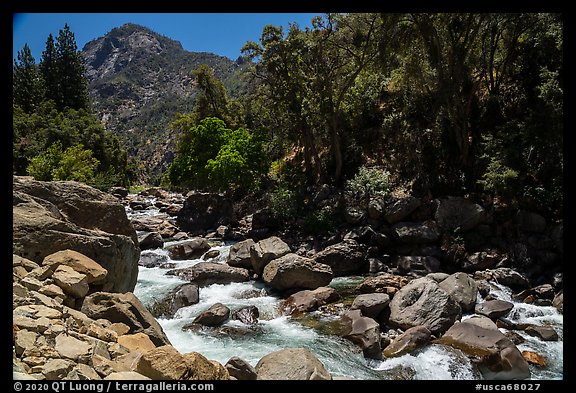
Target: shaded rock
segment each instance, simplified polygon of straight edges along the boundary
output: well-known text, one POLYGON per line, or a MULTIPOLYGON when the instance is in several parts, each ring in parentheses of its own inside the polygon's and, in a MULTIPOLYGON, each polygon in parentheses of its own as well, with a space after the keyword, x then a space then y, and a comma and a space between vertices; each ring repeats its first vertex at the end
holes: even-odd
POLYGON ((230 315, 230 309, 222 303, 216 303, 211 306, 205 311, 201 313, 194 319, 192 323, 199 324, 206 326, 218 326, 222 324, 229 319, 230 315))
POLYGON ((252 265, 250 251, 251 247, 256 244, 253 239, 247 239, 236 243, 231 246, 229 252, 227 260, 227 264, 233 267, 239 267, 247 269, 252 269, 252 265))
POLYGON ((330 373, 325 368, 318 358, 309 350, 305 348, 285 348, 266 355, 259 360, 255 368, 257 375, 257 380, 332 380, 330 373))
POLYGON ((419 207, 421 203, 420 199, 410 196, 404 198, 400 198, 396 200, 392 203, 387 206, 384 213, 384 217, 389 224, 393 224, 397 223, 401 221, 408 216, 419 207))
POLYGON ((504 317, 514 308, 514 304, 509 302, 497 299, 489 300, 482 303, 477 304, 474 309, 475 313, 486 316, 491 319, 495 320, 499 318, 504 317))
POLYGON ((469 272, 473 272, 481 270, 490 269, 494 268, 497 265, 501 258, 498 254, 484 251, 476 252, 470 255, 462 264, 462 270, 469 272))
POLYGON ((189 192, 187 195, 182 207, 178 213, 176 221, 178 227, 183 231, 190 232, 207 230, 216 228, 221 225, 227 225, 232 222, 233 214, 233 209, 231 201, 222 194, 211 193, 189 192))
POLYGON ((486 218, 486 214, 484 210, 481 206, 461 197, 450 197, 446 199, 439 199, 438 205, 435 214, 435 219, 439 227, 444 230, 454 230, 458 227, 460 231, 467 231, 484 222, 486 218))
POLYGON ((518 227, 521 231, 533 233, 542 233, 546 228, 546 219, 539 214, 522 210, 519 210, 515 216, 513 221, 518 227))
POLYGON ((172 318, 179 309, 183 307, 186 307, 199 302, 199 286, 193 283, 186 283, 178 286, 170 291, 168 295, 161 300, 156 302, 150 307, 150 311, 155 318, 162 317, 172 318))
POLYGON ((257 380, 257 374, 255 368, 246 361, 241 358, 234 356, 228 360, 225 366, 230 376, 235 378, 238 380, 257 380))
POLYGON ((563 291, 554 296, 552 304, 559 312, 563 314, 563 291))
POLYGON ((406 331, 397 337, 384 349, 383 354, 386 357, 398 357, 411 352, 427 344, 431 339, 431 332, 424 326, 416 326, 406 330, 406 331))
POLYGON ((510 268, 500 267, 502 268, 491 269, 480 271, 475 272, 473 277, 477 280, 483 279, 488 281, 492 280, 516 290, 530 288, 530 284, 528 279, 522 274, 510 268))
POLYGON ((138 238, 140 250, 155 249, 162 248, 164 244, 164 241, 160 233, 156 232, 149 232, 142 235, 138 238))
POLYGON ((403 329, 407 329, 416 326, 422 325, 429 329, 433 335, 439 336, 447 330, 457 320, 461 319, 461 309, 457 302, 451 297, 435 282, 427 278, 419 278, 411 281, 396 293, 389 304, 390 312, 389 322, 391 326, 395 326, 403 329))
POLYGON ((130 292, 122 294, 102 292, 97 292, 85 297, 84 301, 81 308, 81 312, 93 319, 106 319, 113 323, 123 323, 130 327, 130 332, 135 333, 142 332, 148 335, 153 342, 158 346, 170 343, 162 328, 150 312, 144 306, 134 294, 130 292))
POLYGON ((262 278, 265 283, 276 290, 282 291, 290 289, 314 289, 327 285, 331 282, 333 275, 331 269, 328 265, 318 263, 309 258, 303 257, 293 253, 289 253, 268 263, 264 268, 262 278))
POLYGON ((294 293, 284 300, 280 306, 281 312, 285 315, 290 315, 295 313, 299 313, 316 310, 323 305, 336 301, 339 297, 335 289, 327 287, 319 287, 313 290, 304 290, 294 293))
POLYGON ((194 283, 201 287, 213 284, 228 284, 234 282, 242 282, 249 281, 250 277, 247 269, 233 267, 222 263, 206 262, 200 262, 190 267, 178 269, 170 270, 165 275, 174 275, 186 280, 194 283))
POLYGON ((438 240, 439 236, 438 228, 434 222, 417 223, 411 222, 402 222, 395 224, 392 228, 393 232, 392 232, 398 242, 405 244, 424 244, 434 242, 438 240))
POLYGON ((192 238, 194 239, 187 240, 180 243, 168 246, 166 249, 168 252, 171 259, 176 260, 180 260, 195 259, 199 258, 207 251, 211 248, 210 244, 208 242, 205 238, 192 238))
POLYGON ((359 273, 359 274, 368 272, 369 266, 368 260, 366 258, 366 250, 365 246, 358 244, 355 240, 349 239, 344 241, 327 247, 314 255, 314 261, 330 266, 335 277, 349 275, 359 273))
POLYGON ((475 281, 466 273, 459 272, 453 274, 438 284, 446 292, 460 305, 461 309, 465 312, 473 310, 478 296, 478 286, 475 281))
POLYGON ((437 342, 457 348, 474 358, 479 359, 479 368, 485 379, 525 379, 530 378, 530 372, 528 364, 514 344, 503 334, 499 330, 487 329, 465 322, 455 323, 437 342))
POLYGON ((275 229, 279 227, 281 223, 275 216, 271 208, 264 208, 257 211, 252 214, 251 226, 251 230, 254 231, 273 229, 275 229))
POLYGON ((165 263, 169 261, 168 255, 157 253, 158 252, 143 251, 140 256, 138 264, 147 268, 158 267, 165 263))
POLYGON ((368 294, 362 294, 357 296, 352 303, 351 310, 355 310, 357 309, 361 311, 362 315, 370 318, 377 319, 378 315, 389 305, 390 301, 390 295, 383 293, 372 293, 368 294))
POLYGON ((286 243, 276 236, 274 236, 259 241, 250 247, 250 253, 252 268, 258 275, 262 274, 265 267, 270 261, 281 257, 291 252, 290 248, 286 243))
POLYGON ((343 325, 342 336, 357 345, 362 349, 364 356, 368 358, 381 359, 382 355, 380 344, 380 328, 378 323, 372 318, 362 316, 360 310, 352 310, 346 312, 342 315, 341 320, 343 325))
POLYGON ((247 306, 235 311, 232 315, 232 319, 238 320, 247 325, 252 325, 258 323, 259 311, 256 306, 247 306))
POLYGON ((45 257, 58 251, 69 249, 76 251, 98 262, 108 273, 102 289, 109 291, 120 292, 132 291, 136 283, 138 272, 138 261, 140 252, 136 233, 128 219, 123 205, 113 196, 81 183, 70 181, 60 181, 50 182, 36 181, 30 178, 13 176, 13 252, 37 263, 41 262, 45 257))
POLYGON ((437 272, 440 268, 440 261, 432 256, 396 256, 396 263, 399 273, 404 274, 411 272, 418 272, 424 274, 428 274, 432 272, 437 272))

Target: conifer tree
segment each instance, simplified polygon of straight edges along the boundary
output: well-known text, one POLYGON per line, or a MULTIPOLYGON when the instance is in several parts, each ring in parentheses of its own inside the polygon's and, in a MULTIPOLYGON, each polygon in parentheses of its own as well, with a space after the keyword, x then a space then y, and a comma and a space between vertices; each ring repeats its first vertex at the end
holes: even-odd
POLYGON ((33 112, 42 100, 42 82, 38 71, 36 67, 35 60, 31 53, 29 46, 25 44, 22 50, 17 53, 17 61, 14 59, 13 72, 13 104, 19 106, 27 113, 33 112))
POLYGON ((56 43, 57 67, 61 101, 56 103, 61 109, 65 108, 78 109, 89 109, 89 104, 87 82, 84 74, 85 70, 83 58, 78 50, 74 35, 66 23, 64 29, 59 31, 59 35, 56 43))
POLYGON ((60 90, 58 84, 57 55, 53 36, 50 33, 46 42, 46 47, 42 54, 41 60, 39 66, 41 75, 44 81, 45 89, 45 97, 54 101, 57 105, 61 100, 59 96, 60 90))

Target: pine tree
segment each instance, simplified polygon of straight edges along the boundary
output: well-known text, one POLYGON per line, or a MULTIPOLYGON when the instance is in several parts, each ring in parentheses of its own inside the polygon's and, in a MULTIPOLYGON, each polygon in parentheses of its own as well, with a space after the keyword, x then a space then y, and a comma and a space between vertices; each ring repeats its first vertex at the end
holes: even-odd
POLYGON ((60 96, 60 91, 58 79, 57 58, 56 48, 52 34, 49 34, 46 43, 46 47, 42 54, 42 57, 39 66, 41 75, 44 81, 45 89, 45 95, 46 99, 52 99, 58 108, 62 100, 60 96))
POLYGON ((85 69, 83 58, 77 48, 74 35, 70 30, 67 23, 62 31, 60 30, 56 45, 58 75, 61 98, 58 106, 62 109, 66 108, 77 109, 85 109, 89 110, 89 103, 87 82, 84 75, 85 69))
POLYGON ((17 53, 17 61, 14 59, 13 72, 13 104, 21 107, 26 113, 30 113, 34 111, 43 99, 42 94, 42 82, 38 71, 36 67, 35 60, 31 53, 29 46, 25 44, 22 50, 17 53))

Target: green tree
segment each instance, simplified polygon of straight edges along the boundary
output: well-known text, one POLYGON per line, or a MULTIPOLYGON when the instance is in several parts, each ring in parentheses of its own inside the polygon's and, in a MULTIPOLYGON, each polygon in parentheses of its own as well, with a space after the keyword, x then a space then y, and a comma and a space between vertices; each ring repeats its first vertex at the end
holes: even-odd
MULTIPOLYGON (((167 170, 165 177, 169 184, 176 187, 223 191, 221 190, 240 188, 246 189, 252 186, 266 171, 267 167, 261 139, 255 134, 243 129, 232 130, 227 127, 223 120, 214 117, 204 119, 196 126, 191 127, 187 132, 187 136, 180 141, 175 159, 167 170)), ((184 124, 184 118, 180 118, 180 124, 184 124)))
POLYGON ((44 81, 45 87, 45 98, 53 100, 55 104, 60 102, 60 94, 58 70, 57 52, 55 43, 52 34, 49 34, 46 43, 45 50, 43 51, 39 66, 40 72, 44 81))
POLYGON ((70 31, 68 24, 65 24, 64 29, 60 30, 56 44, 57 66, 59 85, 60 90, 57 103, 60 108, 83 109, 89 109, 89 102, 87 81, 85 77, 85 69, 83 57, 78 50, 73 32, 70 31))
POLYGON ((53 180, 72 180, 86 183, 90 183, 93 179, 97 167, 99 163, 98 160, 92 157, 92 152, 81 145, 75 145, 70 147, 63 151, 61 142, 57 141, 48 148, 47 151, 33 158, 28 167, 28 174, 38 180, 50 181, 53 180))
POLYGON ((32 55, 29 47, 26 43, 22 50, 17 53, 17 58, 14 62, 13 69, 13 104, 21 107, 26 113, 30 113, 39 105, 43 98, 42 80, 36 66, 34 57, 32 55))

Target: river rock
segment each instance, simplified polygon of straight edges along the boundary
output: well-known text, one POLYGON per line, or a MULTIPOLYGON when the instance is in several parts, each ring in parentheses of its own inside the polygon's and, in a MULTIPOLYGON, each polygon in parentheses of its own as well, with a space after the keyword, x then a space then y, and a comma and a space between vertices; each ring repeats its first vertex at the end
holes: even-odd
POLYGON ((227 260, 227 264, 233 267, 239 267, 248 269, 252 269, 252 265, 250 251, 251 247, 256 244, 253 239, 247 239, 236 243, 231 246, 229 252, 227 260))
POLYGON ((397 337, 384 349, 383 354, 386 357, 398 357, 411 352, 427 344, 431 339, 431 332, 424 326, 416 326, 408 329, 397 337))
POLYGON ((230 376, 238 380, 257 380, 257 374, 255 368, 246 361, 240 357, 234 356, 229 359, 225 365, 226 369, 227 369, 230 376))
POLYGON ((86 275, 86 280, 88 284, 95 285, 103 284, 108 274, 107 270, 102 267, 99 263, 88 257, 74 250, 63 250, 46 256, 42 262, 42 266, 48 266, 54 271, 58 266, 63 265, 69 266, 79 273, 86 275))
POLYGON ((257 380, 330 380, 333 378, 317 357, 309 350, 305 348, 285 348, 266 355, 259 360, 255 368, 257 375, 257 380))
POLYGON ((290 247, 278 237, 274 236, 259 241, 251 246, 249 250, 250 251, 251 263, 253 269, 258 275, 262 274, 265 267, 272 260, 279 258, 291 252, 290 247))
POLYGON ((164 244, 164 241, 160 233, 156 232, 148 232, 138 237, 139 245, 141 250, 154 249, 162 248, 164 244))
POLYGON ((501 268, 482 270, 484 271, 478 271, 474 273, 474 279, 479 280, 483 279, 488 281, 492 280, 509 287, 515 290, 521 290, 525 289, 530 288, 530 283, 528 279, 522 274, 510 268, 500 267, 501 268))
POLYGON ((61 265, 57 267, 52 276, 54 281, 66 294, 75 298, 82 298, 88 293, 89 287, 86 275, 77 272, 71 267, 65 265, 61 265))
POLYGON ((555 296, 552 302, 552 304, 562 315, 563 313, 563 291, 562 291, 555 295, 555 296))
POLYGON ((160 346, 170 343, 161 326, 135 295, 130 292, 122 294, 102 292, 97 292, 85 297, 84 301, 81 308, 81 312, 90 318, 95 319, 103 318, 113 323, 123 323, 129 326, 131 334, 142 332, 148 335, 155 345, 160 346))
POLYGON ((390 301, 390 295, 383 293, 371 293, 369 294, 362 294, 357 296, 352 303, 351 310, 357 309, 361 311, 362 315, 370 318, 377 319, 378 315, 389 305, 390 301))
POLYGON ((382 273, 375 276, 367 278, 355 288, 357 291, 364 294, 369 293, 384 293, 393 296, 397 291, 408 283, 409 279, 403 276, 386 273, 382 273))
POLYGON ((173 260, 177 260, 196 259, 200 257, 207 251, 208 251, 211 247, 207 240, 204 238, 197 237, 197 238, 190 239, 177 244, 171 245, 166 248, 170 256, 173 260))
POLYGON ((439 227, 446 231, 451 231, 459 228, 460 231, 467 231, 475 227, 486 220, 486 214, 484 210, 481 206, 461 197, 449 197, 445 198, 439 199, 437 208, 435 214, 435 219, 439 227))
POLYGON ((439 232, 435 223, 433 222, 415 223, 417 222, 401 222, 396 224, 392 228, 394 237, 399 243, 412 245, 415 244, 422 244, 431 243, 437 241, 439 237, 439 232))
POLYGON ((399 274, 406 274, 410 272, 426 275, 432 272, 439 272, 441 264, 439 260, 434 257, 430 256, 397 256, 395 259, 399 274))
POLYGON ((341 318, 342 324, 342 337, 343 337, 351 341, 362 349, 364 356, 368 358, 381 359, 382 357, 382 353, 380 343, 380 328, 378 322, 371 318, 362 316, 360 310, 351 310, 344 313, 341 318))
POLYGON ((416 326, 422 325, 428 328, 434 336, 440 336, 457 320, 461 319, 461 309, 457 302, 451 297, 434 281, 428 278, 423 277, 411 281, 396 293, 389 304, 390 312, 389 322, 391 326, 407 329, 416 326))
POLYGON ((215 303, 206 310, 202 312, 194 319, 192 323, 207 326, 218 326, 222 324, 228 320, 230 316, 230 309, 222 303, 215 303))
POLYGON ((69 249, 76 251, 98 262, 108 273, 103 286, 104 290, 116 292, 132 291, 136 283, 138 272, 138 262, 140 251, 138 247, 138 238, 126 215, 123 205, 113 196, 78 182, 68 181, 44 182, 25 177, 13 176, 13 253, 40 264, 45 257, 58 251, 69 249))
POLYGON ((245 306, 236 311, 232 313, 232 319, 238 320, 247 325, 253 325, 258 323, 259 313, 259 309, 255 306, 245 306))
POLYGON ((465 322, 455 323, 437 342, 457 348, 474 358, 479 359, 479 367, 485 379, 526 379, 530 378, 530 372, 528 364, 516 346, 502 333, 498 330, 485 328, 465 322))
POLYGON ((174 275, 186 280, 194 283, 201 287, 213 284, 228 284, 234 282, 245 282, 251 280, 247 269, 233 267, 225 264, 212 262, 200 262, 190 267, 170 270, 165 275, 174 275))
POLYGON ((212 193, 204 193, 192 191, 188 193, 182 207, 178 213, 176 221, 177 226, 183 231, 190 232, 204 231, 216 228, 221 225, 227 225, 232 222, 233 214, 233 209, 231 201, 222 194, 212 193))
POLYGON ((312 259, 303 257, 293 253, 289 253, 279 258, 273 260, 264 267, 262 278, 267 285, 275 289, 280 291, 302 289, 314 289, 327 285, 331 282, 333 275, 330 266, 316 262, 312 259))
POLYGON ((335 277, 349 275, 358 273, 359 274, 368 272, 369 268, 369 263, 366 257, 366 247, 351 239, 347 239, 342 242, 329 246, 314 255, 314 260, 318 263, 324 264, 330 266, 335 277))
POLYGON ((186 283, 178 286, 170 291, 168 295, 161 300, 156 302, 152 305, 150 311, 157 319, 159 317, 172 318, 179 309, 183 307, 186 307, 199 302, 199 287, 194 283, 186 283))
POLYGON ((324 305, 336 301, 339 297, 334 288, 324 287, 320 287, 313 290, 302 290, 291 295, 279 306, 284 315, 291 315, 295 313, 301 313, 315 310, 324 305))
POLYGON ((164 345, 148 351, 141 356, 136 367, 137 372, 154 380, 179 380, 186 379, 189 366, 182 355, 175 348, 170 345, 164 345))
POLYGON ((529 326, 524 329, 525 332, 532 336, 538 337, 543 341, 558 341, 559 337, 557 333, 552 326, 538 326, 532 325, 534 326, 529 326))
POLYGON ((467 273, 458 272, 451 275, 440 283, 439 286, 455 300, 461 307, 462 311, 467 312, 473 310, 477 300, 478 292, 478 286, 475 281, 467 273))
POLYGON ((411 196, 406 196, 408 197, 399 198, 388 204, 385 209, 384 216, 385 220, 390 224, 395 224, 401 221, 408 216, 414 211, 421 205, 421 200, 415 197, 411 196))
POLYGON ((483 315, 493 320, 504 317, 514 308, 514 304, 509 302, 497 299, 493 299, 480 303, 476 305, 474 311, 478 314, 483 315))
POLYGON ((162 253, 158 253, 154 251, 146 250, 141 253, 139 261, 139 265, 149 268, 161 266, 169 261, 168 255, 162 253))

